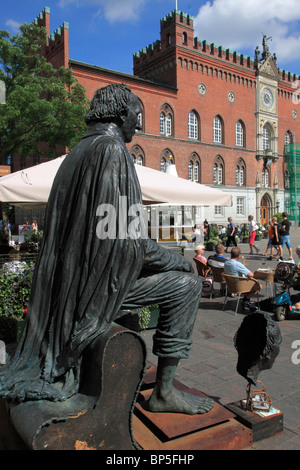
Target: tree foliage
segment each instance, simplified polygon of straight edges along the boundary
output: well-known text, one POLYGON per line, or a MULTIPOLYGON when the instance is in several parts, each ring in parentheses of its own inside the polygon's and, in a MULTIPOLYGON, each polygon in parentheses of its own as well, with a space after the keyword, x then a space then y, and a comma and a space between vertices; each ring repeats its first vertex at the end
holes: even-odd
POLYGON ((31 156, 42 155, 52 158, 58 156, 57 146, 65 146, 71 148, 78 143, 85 129, 84 117, 87 111, 88 101, 85 95, 85 90, 72 75, 71 70, 63 67, 56 69, 40 54, 42 45, 46 43, 46 29, 30 24, 23 24, 20 28, 20 33, 11 37, 7 31, 0 31, 0 79, 5 83, 6 91, 6 98, 5 103, 0 105, 0 164, 5 164, 9 155, 18 154, 24 158, 31 156))

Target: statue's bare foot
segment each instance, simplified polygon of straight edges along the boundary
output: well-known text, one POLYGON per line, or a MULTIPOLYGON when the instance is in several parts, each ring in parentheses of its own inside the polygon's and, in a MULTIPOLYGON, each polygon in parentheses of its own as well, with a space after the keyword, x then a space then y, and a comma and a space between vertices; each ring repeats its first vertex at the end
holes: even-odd
POLYGON ((148 402, 148 409, 153 412, 168 412, 188 414, 188 415, 203 414, 208 412, 214 407, 214 402, 212 399, 208 398, 199 397, 186 392, 181 391, 173 387, 169 388, 167 393, 163 393, 155 389, 154 390, 148 402))

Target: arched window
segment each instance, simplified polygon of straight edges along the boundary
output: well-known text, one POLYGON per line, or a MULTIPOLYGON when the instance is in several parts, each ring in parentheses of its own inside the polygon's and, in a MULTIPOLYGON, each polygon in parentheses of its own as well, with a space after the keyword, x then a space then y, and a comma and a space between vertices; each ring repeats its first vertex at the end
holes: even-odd
POLYGON ((243 160, 241 159, 240 159, 237 164, 236 169, 236 186, 244 186, 245 184, 245 164, 243 160))
POLYGON ((193 139, 198 139, 198 131, 199 133, 198 124, 198 119, 197 114, 193 111, 191 111, 188 116, 188 138, 193 139))
POLYGON ((216 116, 213 121, 213 141, 216 143, 222 143, 223 141, 223 127, 221 119, 219 116, 216 116))
POLYGON ((245 145, 245 140, 244 142, 245 137, 244 126, 242 122, 243 121, 237 121, 236 126, 236 146, 239 146, 244 147, 245 145))
POLYGON ((183 32, 182 39, 182 43, 185 45, 187 45, 187 33, 185 32, 183 32))
POLYGON ((139 165, 144 165, 145 163, 145 157, 144 153, 142 149, 139 145, 135 145, 131 150, 131 154, 134 162, 135 163, 139 165))
POLYGON ((220 185, 224 184, 224 163, 222 157, 218 156, 215 161, 213 168, 213 178, 214 184, 220 185))
POLYGON ((166 136, 171 136, 173 133, 173 112, 171 108, 168 104, 165 104, 160 114, 160 134, 166 136))

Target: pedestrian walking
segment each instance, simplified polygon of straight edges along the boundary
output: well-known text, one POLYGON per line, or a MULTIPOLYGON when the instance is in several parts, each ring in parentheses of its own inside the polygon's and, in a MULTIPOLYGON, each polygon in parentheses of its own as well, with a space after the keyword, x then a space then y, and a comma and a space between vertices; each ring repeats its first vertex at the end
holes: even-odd
MULTIPOLYGON (((269 227, 267 231, 268 237, 268 243, 266 249, 266 250, 263 254, 265 257, 268 253, 269 249, 271 250, 272 244, 272 240, 274 237, 274 224, 272 218, 269 222, 269 227)), ((275 247, 278 251, 278 247, 276 244, 275 247)))
POLYGON ((253 254, 253 248, 255 248, 255 249, 258 254, 259 250, 259 249, 255 244, 256 231, 258 230, 258 227, 252 215, 249 215, 248 217, 249 225, 248 229, 249 235, 249 245, 250 253, 248 254, 253 254))
POLYGON ((283 255, 283 251, 284 245, 286 245, 288 249, 289 253, 289 258, 287 259, 292 260, 293 258, 292 253, 292 249, 290 241, 290 222, 285 211, 282 214, 283 219, 281 223, 281 240, 282 244, 281 245, 282 249, 282 253, 283 255))
POLYGON ((281 232, 281 228, 279 224, 276 216, 275 215, 272 219, 274 226, 274 236, 271 243, 271 254, 269 258, 270 259, 272 259, 273 253, 273 248, 277 246, 278 246, 278 251, 275 257, 275 259, 283 259, 282 256, 282 247, 281 232))
POLYGON ((237 244, 235 238, 236 227, 234 223, 233 222, 231 217, 228 217, 227 236, 227 238, 225 252, 227 252, 228 246, 229 248, 231 242, 235 245, 233 246, 237 246, 237 244))

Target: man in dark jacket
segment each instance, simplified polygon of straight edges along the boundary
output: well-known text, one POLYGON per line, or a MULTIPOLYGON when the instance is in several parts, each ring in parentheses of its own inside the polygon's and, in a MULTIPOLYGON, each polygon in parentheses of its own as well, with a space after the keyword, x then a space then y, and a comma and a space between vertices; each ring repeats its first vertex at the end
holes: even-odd
POLYGON ((79 391, 81 356, 86 347, 118 318, 123 310, 158 303, 160 307, 160 317, 154 339, 153 351, 158 357, 157 382, 149 402, 151 411, 175 411, 189 414, 204 413, 212 409, 213 401, 186 394, 172 387, 172 380, 180 358, 188 358, 192 332, 201 292, 201 281, 191 273, 192 267, 182 256, 164 249, 148 238, 142 212, 141 190, 132 158, 124 143, 130 142, 138 124, 138 116, 141 111, 139 101, 126 85, 118 84, 99 89, 92 101, 86 120, 88 128, 80 143, 65 158, 54 180, 46 212, 43 243, 35 272, 26 322, 16 353, 0 376, 0 394, 16 400, 37 399, 63 400, 79 391))

